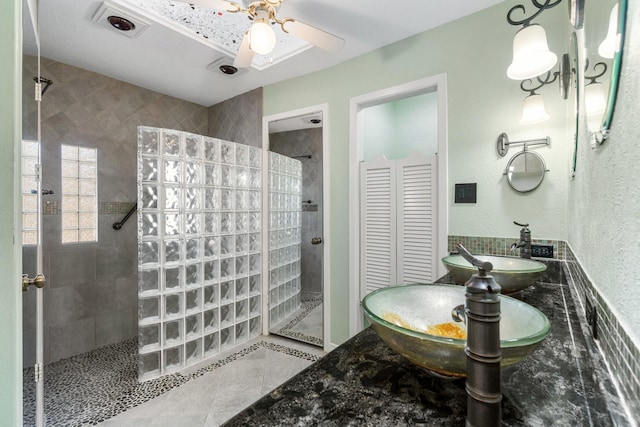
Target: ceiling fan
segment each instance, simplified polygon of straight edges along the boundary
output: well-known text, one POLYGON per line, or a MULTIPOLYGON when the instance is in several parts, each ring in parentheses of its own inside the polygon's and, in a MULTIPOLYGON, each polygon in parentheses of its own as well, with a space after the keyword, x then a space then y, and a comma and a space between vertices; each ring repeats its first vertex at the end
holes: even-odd
POLYGON ((237 68, 245 68, 250 67, 255 54, 268 54, 275 47, 276 37, 270 25, 279 24, 284 32, 291 34, 307 42, 330 52, 335 52, 341 49, 344 44, 344 40, 337 36, 292 18, 280 19, 276 17, 277 11, 283 0, 260 0, 250 3, 246 8, 235 2, 224 0, 176 0, 182 2, 197 5, 219 10, 224 10, 230 13, 247 13, 253 22, 250 27, 245 33, 233 64, 237 68))

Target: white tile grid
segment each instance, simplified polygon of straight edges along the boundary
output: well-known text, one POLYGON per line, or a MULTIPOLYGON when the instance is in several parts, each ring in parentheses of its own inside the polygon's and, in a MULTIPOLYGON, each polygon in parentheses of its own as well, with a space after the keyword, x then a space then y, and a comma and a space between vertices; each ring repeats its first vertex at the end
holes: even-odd
POLYGON ((259 198, 261 182, 250 177, 260 176, 260 149, 175 130, 139 127, 138 158, 139 314, 139 380, 146 380, 182 369, 260 334, 261 325, 260 258, 261 246, 254 243, 260 241, 259 204, 248 204, 259 198))
POLYGON ((302 169, 300 161, 274 152, 269 152, 269 297, 270 325, 274 325, 280 322, 292 313, 300 309, 301 305, 300 291, 301 225, 301 211, 302 169))

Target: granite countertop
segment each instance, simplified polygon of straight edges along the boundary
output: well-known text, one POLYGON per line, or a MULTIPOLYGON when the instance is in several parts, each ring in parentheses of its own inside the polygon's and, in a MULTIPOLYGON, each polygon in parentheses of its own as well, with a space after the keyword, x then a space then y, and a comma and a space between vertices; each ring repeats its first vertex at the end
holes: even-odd
MULTIPOLYGON (((449 379, 438 377, 408 362, 383 343, 372 328, 368 327, 305 370, 231 419, 225 426, 318 426, 343 426, 464 425, 466 416, 465 379, 449 379)), ((589 333, 584 317, 577 312, 571 289, 564 279, 561 262, 549 269, 560 273, 542 278, 559 283, 539 282, 514 296, 545 312, 552 325, 551 333, 535 352, 519 364, 502 371, 502 417, 504 426, 590 426, 629 425, 608 373, 589 333)))

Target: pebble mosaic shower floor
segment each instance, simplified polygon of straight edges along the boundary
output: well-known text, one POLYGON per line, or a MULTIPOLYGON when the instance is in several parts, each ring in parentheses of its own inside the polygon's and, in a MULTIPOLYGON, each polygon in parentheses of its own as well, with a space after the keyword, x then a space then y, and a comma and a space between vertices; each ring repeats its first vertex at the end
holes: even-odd
POLYGON ((323 294, 318 292, 309 292, 307 293, 302 293, 302 297, 301 309, 291 317, 282 322, 282 326, 274 333, 278 335, 282 336, 313 345, 323 347, 323 330, 322 317, 312 325, 306 325, 302 328, 298 327, 306 322, 317 307, 322 308, 323 294))
MULTIPOLYGON (((175 373, 141 383, 137 382, 137 345, 136 338, 52 363, 45 367, 45 426, 62 426, 66 427, 95 425, 118 414, 161 395, 166 392, 216 369, 238 360, 262 348, 297 357, 312 362, 318 360, 318 356, 293 348, 261 340, 210 364, 189 373, 175 373)), ((35 426, 35 384, 33 380, 34 368, 27 368, 23 373, 25 387, 23 400, 24 426, 35 426)))

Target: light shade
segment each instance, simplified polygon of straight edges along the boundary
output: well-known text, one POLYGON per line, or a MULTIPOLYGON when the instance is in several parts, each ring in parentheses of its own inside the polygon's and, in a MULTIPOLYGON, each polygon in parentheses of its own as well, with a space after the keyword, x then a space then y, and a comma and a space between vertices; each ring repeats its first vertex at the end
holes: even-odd
POLYGON ((546 112, 542 95, 537 94, 533 94, 525 98, 523 108, 522 115, 519 124, 526 125, 540 123, 545 121, 549 119, 550 117, 546 112))
POLYGON ((585 111, 588 116, 594 115, 601 114, 605 111, 606 105, 605 91, 604 87, 602 83, 595 82, 590 84, 585 87, 585 111))
POLYGON ((606 38, 603 41, 599 46, 598 51, 599 55, 604 58, 613 58, 618 49, 617 20, 618 22, 618 3, 612 9, 610 14, 609 25, 606 38))
POLYGON ((543 27, 537 24, 533 24, 524 27, 517 32, 513 41, 513 60, 507 71, 508 77, 515 80, 523 80, 538 76, 550 70, 557 62, 557 56, 549 50, 545 31, 543 27))
POLYGON ((603 84, 595 82, 585 86, 585 110, 587 117, 587 124, 588 128, 591 132, 595 132, 599 130, 601 125, 603 116, 606 108, 607 102, 605 95, 605 89, 603 84))
POLYGON ((249 42, 251 50, 258 54, 268 54, 274 49, 276 42, 276 36, 273 30, 267 21, 263 19, 256 19, 252 25, 249 32, 249 42))

